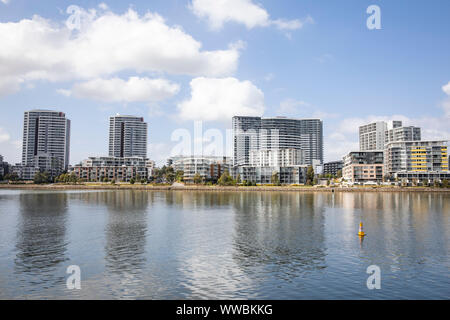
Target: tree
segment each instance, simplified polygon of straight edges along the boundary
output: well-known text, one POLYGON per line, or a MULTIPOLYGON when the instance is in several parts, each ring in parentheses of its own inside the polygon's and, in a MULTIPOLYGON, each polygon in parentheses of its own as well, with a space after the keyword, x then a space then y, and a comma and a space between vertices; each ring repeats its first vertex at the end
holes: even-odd
POLYGON ((176 171, 176 181, 178 182, 182 182, 184 178, 184 172, 183 170, 180 170, 176 171))
POLYGON ((241 184, 241 178, 240 174, 238 174, 236 180, 237 184, 241 184))
POLYGON ((450 186, 449 181, 447 180, 443 180, 442 183, 442 188, 449 188, 450 186))
POLYGON ((193 179, 194 183, 194 184, 198 185, 202 183, 203 181, 203 180, 202 176, 198 173, 196 173, 193 179))
POLYGON ((165 176, 166 181, 171 184, 175 181, 175 173, 173 167, 167 167, 166 171, 165 176))
POLYGON ((231 186, 236 184, 236 183, 230 175, 228 171, 226 170, 219 179, 218 182, 219 185, 224 186, 231 186))
POLYGON ((135 179, 133 178, 130 179, 130 184, 134 185, 135 183, 135 179))
POLYGON ((277 186, 281 185, 280 180, 279 182, 279 177, 278 172, 274 172, 271 177, 271 182, 272 184, 277 186))
POLYGON ((5 180, 10 181, 18 181, 19 179, 18 175, 15 173, 8 173, 10 174, 6 174, 4 177, 5 180))
POLYGON ((49 176, 47 172, 37 172, 34 177, 34 184, 44 184, 49 182, 50 180, 49 176))
POLYGON ((113 186, 116 182, 116 180, 114 179, 113 180, 112 178, 111 183, 113 186))
POLYGON ((339 178, 342 178, 342 169, 341 169, 339 170, 338 170, 336 175, 338 179, 339 178))
POLYGON ((312 166, 308 166, 306 176, 307 183, 308 185, 312 185, 315 178, 314 168, 312 166))

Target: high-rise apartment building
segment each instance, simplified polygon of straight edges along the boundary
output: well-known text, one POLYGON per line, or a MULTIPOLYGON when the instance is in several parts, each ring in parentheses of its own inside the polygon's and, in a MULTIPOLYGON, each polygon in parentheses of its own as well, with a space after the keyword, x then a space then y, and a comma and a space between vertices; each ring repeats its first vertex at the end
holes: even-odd
POLYGON ((46 171, 54 175, 68 169, 69 164, 70 144, 70 120, 66 118, 65 114, 57 111, 43 110, 32 110, 24 113, 23 141, 22 160, 22 166, 27 167, 33 167, 37 170, 46 171))
POLYGON ((420 141, 421 139, 421 128, 419 127, 410 126, 406 127, 400 126, 401 127, 396 127, 385 131, 385 145, 391 142, 412 141, 420 141))
POLYGON ((142 117, 119 115, 110 117, 109 151, 109 156, 122 158, 127 157, 138 157, 147 158, 147 124, 142 117))
POLYGON ((383 121, 376 122, 365 125, 359 127, 359 133, 360 151, 381 150, 384 148, 385 134, 387 130, 387 123, 383 121))
POLYGON ((236 116, 232 118, 233 146, 233 155, 234 153, 233 162, 233 166, 242 166, 249 165, 250 161, 250 151, 259 149, 259 134, 261 126, 261 117, 248 117, 236 116))
POLYGON ((268 150, 289 149, 302 150, 304 164, 312 165, 315 160, 323 164, 323 122, 319 119, 294 119, 282 117, 267 118, 253 117, 233 117, 234 160, 234 166, 250 165, 250 152, 260 150, 268 150))
POLYGON ((365 125, 359 127, 359 131, 360 151, 380 150, 384 150, 384 148, 387 143, 401 141, 421 141, 421 128, 412 126, 404 127, 401 121, 393 121, 389 122, 381 121, 376 122, 365 125))

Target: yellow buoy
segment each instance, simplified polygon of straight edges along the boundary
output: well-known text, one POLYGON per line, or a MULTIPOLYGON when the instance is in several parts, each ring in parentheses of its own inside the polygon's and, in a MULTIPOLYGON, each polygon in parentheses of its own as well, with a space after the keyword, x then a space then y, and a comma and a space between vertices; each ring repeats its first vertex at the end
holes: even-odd
POLYGON ((365 234, 363 230, 363 223, 361 222, 359 226, 359 229, 358 236, 363 237, 365 236, 365 234))

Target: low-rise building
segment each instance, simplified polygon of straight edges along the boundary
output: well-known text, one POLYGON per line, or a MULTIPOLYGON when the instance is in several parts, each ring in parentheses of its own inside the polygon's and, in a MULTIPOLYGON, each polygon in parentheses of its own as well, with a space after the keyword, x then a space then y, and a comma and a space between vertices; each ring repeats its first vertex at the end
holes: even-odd
POLYGON ((240 166, 235 168, 234 176, 239 175, 242 181, 248 181, 253 182, 259 184, 269 184, 273 183, 272 178, 273 174, 278 174, 278 179, 281 184, 302 184, 306 183, 306 176, 308 165, 299 165, 295 166, 275 167, 264 166, 266 167, 246 166, 240 166))
POLYGON ((342 170, 343 168, 343 161, 333 161, 331 162, 326 163, 323 165, 324 169, 323 174, 328 175, 337 176, 338 171, 342 170))
POLYGON ((80 179, 87 181, 92 181, 101 182, 105 180, 111 181, 113 180, 117 181, 128 182, 132 179, 138 180, 141 179, 148 179, 152 176, 155 163, 147 158, 137 157, 90 157, 85 160, 79 165, 73 166, 69 168, 69 173, 73 173, 80 179))
POLYGON ((378 182, 382 182, 384 176, 383 151, 354 151, 356 152, 351 152, 344 157, 343 161, 344 165, 342 170, 344 180, 353 183, 378 182))
POLYGON ((409 179, 412 177, 421 181, 441 179, 449 174, 448 152, 447 145, 447 141, 442 140, 440 141, 415 141, 393 142, 387 144, 385 152, 385 165, 386 173, 397 178, 404 178, 409 179))
POLYGON ((168 162, 174 169, 174 171, 184 171, 183 180, 188 183, 193 183, 195 175, 199 174, 204 181, 216 182, 226 170, 231 174, 232 164, 231 166, 232 159, 228 157, 206 156, 176 156, 169 159, 168 162))
POLYGON ((304 164, 304 151, 299 149, 291 149, 262 149, 250 151, 250 166, 263 167, 286 167, 300 165, 304 164))

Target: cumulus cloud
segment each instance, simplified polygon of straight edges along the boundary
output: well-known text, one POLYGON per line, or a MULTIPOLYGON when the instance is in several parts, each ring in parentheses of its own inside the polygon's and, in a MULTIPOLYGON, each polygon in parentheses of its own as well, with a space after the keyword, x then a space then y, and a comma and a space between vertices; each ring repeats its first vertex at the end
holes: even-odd
POLYGON ((179 85, 164 79, 155 79, 131 77, 126 81, 119 78, 105 79, 95 79, 85 82, 75 84, 71 90, 66 90, 62 89, 57 92, 66 96, 73 96, 79 98, 91 99, 106 102, 157 102, 171 97, 178 93, 180 88, 179 85))
POLYGON ((193 0, 189 6, 192 12, 198 17, 207 19, 211 28, 214 30, 220 30, 226 22, 235 22, 243 24, 249 29, 257 27, 267 27, 272 25, 281 30, 294 30, 299 29, 306 23, 310 23, 313 21, 311 17, 307 17, 304 21, 298 19, 292 20, 281 19, 271 20, 268 12, 260 5, 250 0, 193 0))
POLYGON ((0 154, 4 157, 4 161, 11 163, 16 163, 20 161, 19 157, 22 144, 20 140, 13 140, 11 136, 4 128, 0 127, 0 154))
POLYGON ((195 76, 229 76, 236 70, 240 53, 239 46, 231 45, 227 49, 210 51, 202 50, 202 45, 178 26, 169 26, 160 15, 150 12, 140 17, 136 11, 130 9, 120 16, 109 11, 98 12, 91 10, 85 15, 90 18, 81 20, 83 24, 80 30, 72 30, 67 26, 36 16, 16 22, 0 23, 0 41, 2 45, 0 52, 0 78, 4 79, 0 84, 0 94, 15 93, 23 82, 36 80, 65 81, 76 79, 88 80, 112 75, 121 71, 150 72, 162 72, 170 74, 181 74, 195 76))
POLYGON ((184 120, 198 120, 211 121, 218 120, 229 121, 232 117, 237 115, 244 116, 261 116, 264 112, 264 96, 263 92, 249 81, 239 81, 238 79, 230 77, 226 78, 210 78, 200 77, 192 80, 190 84, 191 90, 191 98, 178 104, 180 116, 184 120))
POLYGON ((442 89, 446 94, 450 96, 450 82, 448 83, 442 87, 442 89))

